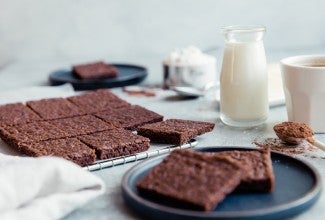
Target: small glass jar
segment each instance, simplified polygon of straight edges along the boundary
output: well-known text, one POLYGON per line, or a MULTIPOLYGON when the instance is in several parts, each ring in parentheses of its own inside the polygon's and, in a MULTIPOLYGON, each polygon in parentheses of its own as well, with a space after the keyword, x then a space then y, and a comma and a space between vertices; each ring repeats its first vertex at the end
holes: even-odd
POLYGON ((200 90, 204 90, 208 84, 214 83, 217 77, 216 70, 216 58, 208 54, 202 52, 200 49, 193 46, 190 46, 185 48, 175 50, 165 58, 163 62, 164 80, 164 88, 179 87, 192 87, 200 90))
POLYGON ((231 126, 240 127, 247 127, 259 125, 266 121, 269 107, 268 102, 268 78, 266 66, 266 60, 263 42, 263 38, 265 31, 265 26, 231 26, 223 28, 223 32, 225 39, 225 44, 223 60, 220 78, 220 117, 223 123, 231 126))

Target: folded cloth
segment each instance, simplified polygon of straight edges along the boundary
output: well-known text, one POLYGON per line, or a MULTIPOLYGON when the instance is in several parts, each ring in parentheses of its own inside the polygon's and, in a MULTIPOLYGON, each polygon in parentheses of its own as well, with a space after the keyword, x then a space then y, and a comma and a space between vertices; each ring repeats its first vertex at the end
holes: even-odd
POLYGON ((94 175, 69 161, 60 158, 52 157, 43 157, 35 158, 11 156, 0 154, 0 220, 9 220, 22 219, 26 220, 33 219, 57 219, 61 218, 77 208, 84 205, 89 201, 104 193, 105 189, 103 181, 94 175))

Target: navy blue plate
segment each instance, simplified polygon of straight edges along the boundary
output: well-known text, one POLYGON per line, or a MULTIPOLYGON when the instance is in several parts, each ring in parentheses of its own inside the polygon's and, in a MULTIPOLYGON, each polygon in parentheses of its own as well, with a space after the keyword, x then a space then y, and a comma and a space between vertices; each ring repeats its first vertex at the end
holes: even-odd
POLYGON ((49 79, 50 84, 54 86, 59 85, 66 83, 71 83, 75 90, 89 90, 103 88, 108 88, 119 87, 136 84, 141 82, 145 79, 148 74, 146 68, 141 66, 124 64, 112 64, 118 69, 119 73, 118 77, 112 78, 93 80, 88 80, 80 79, 74 76, 71 69, 66 69, 58 70, 50 74, 49 79))
MULTIPOLYGON (((224 201, 218 205, 214 211, 209 212, 195 211, 178 208, 174 206, 152 198, 146 198, 140 195, 136 188, 136 183, 155 166, 162 161, 165 156, 162 156, 147 160, 138 164, 129 170, 124 176, 122 182, 122 194, 125 201, 131 208, 146 217, 154 219, 249 219, 282 219, 296 215, 307 209, 317 201, 321 191, 321 181, 320 176, 315 168, 308 163, 280 153, 272 152, 271 155, 275 177, 275 190, 271 193, 256 193, 234 194, 228 195, 224 201)), ((209 147, 196 150, 207 152, 215 152, 229 150, 246 150, 255 148, 237 147, 209 147)))

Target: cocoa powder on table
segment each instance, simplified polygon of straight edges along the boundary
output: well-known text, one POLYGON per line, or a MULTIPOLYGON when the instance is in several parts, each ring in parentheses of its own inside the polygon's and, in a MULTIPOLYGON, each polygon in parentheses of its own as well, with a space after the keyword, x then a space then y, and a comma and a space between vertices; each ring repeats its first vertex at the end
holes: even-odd
POLYGON ((316 151, 317 149, 316 147, 307 142, 303 142, 300 144, 296 145, 292 144, 288 144, 284 142, 277 138, 266 138, 264 139, 256 139, 253 141, 253 145, 254 144, 261 148, 268 148, 268 146, 271 150, 286 154, 293 155, 304 154, 304 153, 312 151, 316 151))
POLYGON ((269 148, 273 151, 275 151, 293 156, 298 155, 315 159, 315 158, 320 159, 324 159, 323 155, 319 155, 318 148, 311 144, 305 139, 312 137, 314 134, 313 130, 307 124, 298 122, 283 122, 272 127, 279 138, 256 138, 252 143, 256 145, 261 148, 269 148))

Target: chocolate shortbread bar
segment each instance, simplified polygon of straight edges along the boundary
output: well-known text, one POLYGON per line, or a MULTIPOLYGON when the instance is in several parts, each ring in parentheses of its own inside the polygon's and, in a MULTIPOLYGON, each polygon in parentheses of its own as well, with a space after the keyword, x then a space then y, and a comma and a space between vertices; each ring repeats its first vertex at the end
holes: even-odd
POLYGON ((110 78, 117 77, 118 75, 118 71, 116 67, 110 64, 105 63, 101 61, 99 62, 90 63, 86 64, 74 65, 72 69, 74 75, 81 79, 95 79, 110 78))
POLYGON ((29 108, 28 107, 21 103, 16 103, 12 104, 0 105, 0 125, 12 125, 25 123, 42 120, 38 115, 29 108))
POLYGON ((54 156, 61 157, 65 159, 69 160, 81 166, 88 165, 94 163, 96 158, 95 151, 77 139, 75 138, 66 138, 64 139, 59 139, 43 141, 35 143, 22 143, 20 146, 20 151, 28 156, 36 157, 45 156, 54 156))
POLYGON ((195 137, 204 133, 212 131, 214 127, 213 123, 186 120, 176 119, 168 119, 168 120, 160 122, 149 124, 144 125, 137 128, 138 134, 149 138, 152 142, 181 145, 185 143, 195 137))
POLYGON ((150 145, 149 146, 150 139, 134 134, 130 131, 122 129, 114 129, 106 131, 99 132, 88 135, 79 136, 78 138, 83 142, 95 150, 98 158, 101 159, 106 159, 120 156, 124 156, 144 151, 148 150, 150 145))
POLYGON ((140 106, 136 105, 131 105, 133 106, 128 106, 117 110, 111 109, 104 111, 99 112, 94 115, 98 117, 105 121, 110 123, 117 127, 119 127, 127 129, 134 130, 139 126, 150 123, 158 122, 163 120, 163 116, 156 113, 140 106))
POLYGON ((129 103, 121 99, 107 89, 101 89, 94 91, 85 93, 81 95, 69 97, 68 100, 75 104, 85 112, 89 114, 94 113, 108 109, 118 109, 130 105, 129 103))
POLYGON ((99 119, 92 115, 86 115, 82 116, 79 116, 68 118, 63 119, 59 119, 51 121, 51 124, 64 131, 71 137, 98 132, 100 131, 109 130, 115 128, 114 126, 99 119))
POLYGON ((27 102, 27 106, 28 106, 32 109, 41 117, 46 120, 64 118, 82 115, 82 110, 72 103, 65 99, 61 98, 53 98, 49 99, 44 99, 35 101, 31 101, 27 102))
POLYGON ((249 191, 272 192, 274 188, 274 176, 270 154, 270 148, 260 150, 238 151, 226 151, 215 154, 217 155, 228 156, 237 161, 238 161, 245 170, 245 171, 240 184, 238 187, 238 190, 249 191))
POLYGON ((220 157, 212 157, 208 154, 197 152, 190 150, 175 150, 168 156, 161 163, 155 167, 138 182, 136 186, 141 194, 155 197, 167 201, 173 201, 179 204, 184 208, 208 211, 212 210, 224 199, 226 195, 230 193, 237 187, 241 180, 242 170, 237 162, 228 157, 218 156, 220 157))
POLYGON ((63 138, 68 136, 68 134, 54 125, 48 122, 44 121, 39 121, 26 124, 22 124, 11 126, 2 126, 0 129, 0 137, 7 143, 11 146, 16 147, 14 148, 19 149, 19 146, 23 143, 33 143, 41 141, 56 139, 63 138))

